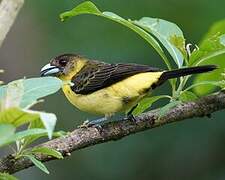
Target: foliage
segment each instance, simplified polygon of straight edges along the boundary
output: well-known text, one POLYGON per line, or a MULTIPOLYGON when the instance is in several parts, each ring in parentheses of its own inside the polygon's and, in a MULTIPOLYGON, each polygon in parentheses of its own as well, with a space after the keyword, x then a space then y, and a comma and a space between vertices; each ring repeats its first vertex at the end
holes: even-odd
POLYGON ((0 179, 3 180, 17 180, 17 178, 13 177, 15 176, 10 175, 7 173, 0 173, 0 179))
MULTIPOLYGON (((139 20, 127 20, 114 13, 106 11, 102 13, 91 1, 87 1, 80 4, 71 10, 60 14, 60 19, 64 21, 78 15, 85 14, 94 15, 105 18, 120 24, 130 29, 136 33, 148 43, 152 47, 156 50, 166 65, 168 69, 172 69, 172 64, 176 64, 176 68, 196 66, 202 64, 217 64, 220 68, 209 75, 205 74, 196 76, 193 83, 187 86, 187 83, 191 76, 189 76, 175 80, 170 81, 171 89, 171 95, 163 95, 148 97, 142 100, 134 111, 134 115, 138 115, 147 109, 155 102, 163 98, 167 98, 171 101, 159 110, 159 117, 163 116, 172 108, 184 102, 193 101, 197 99, 202 95, 210 92, 216 88, 225 88, 225 83, 224 76, 220 75, 225 67, 225 62, 223 59, 225 52, 225 20, 215 23, 204 37, 198 47, 191 51, 186 41, 182 31, 176 24, 159 18, 144 17, 139 20)), ((0 147, 8 146, 16 142, 15 158, 25 157, 28 158, 40 169, 49 175, 48 170, 42 162, 38 160, 38 154, 49 155, 59 159, 63 158, 62 154, 56 150, 44 147, 29 148, 31 144, 38 139, 46 136, 50 139, 54 136, 62 135, 60 132, 54 132, 54 128, 56 123, 56 116, 52 113, 30 110, 32 106, 40 102, 40 99, 56 92, 61 88, 62 83, 59 79, 51 77, 35 78, 17 80, 5 85, 0 80, 0 147), (25 130, 21 130, 21 127, 25 127, 25 130)), ((0 173, 0 179, 15 179, 12 175, 0 173)), ((0 69, 0 74, 4 71, 0 69)))
MULTIPOLYGON (((224 44, 225 38, 225 20, 221 20, 221 21, 214 23, 213 25, 206 34, 201 42, 199 46, 199 50, 193 53, 190 59, 190 60, 193 65, 206 64, 216 64, 220 67, 219 68, 218 70, 211 73, 197 76, 195 80, 194 79, 194 83, 200 83, 203 81, 215 81, 222 80, 222 76, 220 76, 220 75, 225 67, 225 42, 224 44)), ((211 92, 215 89, 215 86, 209 83, 208 85, 204 85, 194 88, 194 92, 195 92, 200 95, 204 95, 211 92)))
MULTIPOLYGON (((210 76, 205 74, 196 76, 193 84, 185 89, 187 82, 190 78, 190 75, 180 79, 178 85, 174 79, 170 81, 172 89, 172 96, 166 96, 172 100, 169 104, 161 110, 160 115, 161 116, 172 107, 181 103, 182 102, 192 101, 198 99, 200 95, 204 94, 215 88, 222 85, 221 67, 225 67, 225 61, 218 58, 225 54, 225 19, 213 25, 198 47, 197 47, 192 51, 189 49, 190 45, 186 45, 185 38, 180 28, 175 24, 159 18, 144 17, 139 20, 127 20, 114 13, 106 11, 102 13, 91 1, 87 1, 80 4, 71 10, 60 14, 61 21, 64 21, 75 16, 83 14, 90 14, 106 18, 121 24, 132 30, 149 43, 158 53, 162 58, 169 69, 173 68, 171 60, 175 62, 178 68, 195 66, 201 64, 209 63, 208 60, 210 60, 210 64, 214 64, 218 65, 219 69, 211 73, 209 73, 212 81, 204 81, 210 76), (168 59, 163 49, 166 49, 170 56, 168 59), (206 89, 200 85, 204 85, 211 86, 206 89), (194 88, 194 92, 189 90, 194 88)), ((142 112, 152 105, 156 101, 165 96, 163 95, 144 99, 140 102, 135 111, 134 111, 136 115, 142 112)))
MULTIPOLYGON (((0 147, 15 143, 17 148, 16 153, 16 158, 23 156, 30 158, 35 165, 46 172, 47 172, 46 167, 36 160, 34 155, 37 153, 47 154, 57 158, 62 158, 61 154, 51 149, 35 148, 37 149, 28 149, 29 145, 35 140, 41 137, 47 136, 51 139, 53 134, 56 122, 56 118, 55 114, 43 112, 31 110, 30 109, 33 105, 39 102, 39 98, 41 98, 56 92, 61 88, 62 83, 60 79, 49 77, 45 78, 40 78, 22 79, 11 82, 9 84, 0 86, 0 147), (26 126, 28 123, 27 129, 21 130, 17 132, 16 129, 22 126, 26 126)), ((4 176, 8 176, 5 173, 4 176)))

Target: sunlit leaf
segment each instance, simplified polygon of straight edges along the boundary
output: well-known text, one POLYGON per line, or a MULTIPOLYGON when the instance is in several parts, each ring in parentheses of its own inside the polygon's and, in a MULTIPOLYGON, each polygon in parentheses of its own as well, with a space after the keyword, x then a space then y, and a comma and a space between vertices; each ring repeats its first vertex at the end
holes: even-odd
POLYGON ((91 14, 100 15, 101 13, 98 9, 92 2, 88 1, 85 2, 80 4, 74 8, 70 11, 65 12, 60 15, 61 20, 64 21, 73 16, 79 15, 82 14, 89 14, 87 13, 91 14))
POLYGON ((64 21, 69 18, 79 15, 84 14, 91 14, 99 16, 104 17, 111 20, 123 25, 129 28, 135 32, 148 42, 159 54, 167 65, 169 69, 171 68, 170 64, 162 49, 156 40, 148 33, 128 20, 126 20, 119 16, 111 12, 101 12, 92 2, 88 1, 87 1, 80 4, 76 7, 69 11, 65 12, 61 14, 60 15, 61 20, 64 21))
POLYGON ((153 103, 159 100, 160 99, 164 98, 168 98, 169 97, 165 95, 161 95, 159 96, 149 97, 145 98, 138 103, 138 105, 133 112, 133 116, 134 114, 135 116, 140 114, 146 110, 147 109, 151 107, 153 103))
MULTIPOLYGON (((38 139, 46 136, 49 135, 46 131, 45 133, 36 135, 32 135, 28 137, 26 137, 23 141, 23 146, 27 147, 29 145, 33 142, 38 139)), ((30 123, 28 128, 30 129, 37 128, 44 128, 43 122, 39 119, 35 120, 31 122, 30 123)), ((67 132, 61 131, 56 131, 58 132, 53 132, 52 136, 57 137, 61 137, 67 135, 67 132)))
MULTIPOLYGON (((190 64, 195 65, 203 64, 209 60, 213 58, 215 58, 221 55, 225 54, 225 49, 224 38, 225 34, 222 35, 221 36, 219 32, 211 37, 207 37, 200 45, 198 50, 194 51, 191 55, 190 60, 190 64)), ((216 65, 217 62, 214 60, 216 65)))
MULTIPOLYGON (((26 147, 33 142, 38 139, 42 137, 47 136, 47 132, 45 133, 36 135, 32 135, 28 137, 26 137, 23 141, 23 146, 26 147)), ((37 119, 35 120, 30 122, 28 128, 29 129, 39 128, 43 129, 44 128, 43 121, 42 123, 41 119, 37 119)))
MULTIPOLYGON (((196 79, 195 78, 195 83, 200 82, 206 80, 212 80, 217 81, 221 79, 220 75, 222 71, 225 66, 225 60, 224 62, 225 54, 225 47, 223 42, 224 40, 224 35, 225 34, 221 35, 221 30, 224 34, 225 32, 225 20, 219 22, 214 25, 208 33, 205 38, 202 42, 200 46, 200 49, 192 54, 191 59, 192 61, 193 59, 196 64, 217 64, 219 68, 218 70, 211 72, 212 73, 198 75, 196 79), (220 30, 217 28, 221 28, 220 30)), ((205 94, 208 92, 213 90, 212 86, 198 87, 194 90, 199 94, 205 94)))
POLYGON ((53 133, 57 118, 56 118, 55 114, 51 113, 47 113, 38 111, 24 110, 17 108, 10 108, 1 112, 0 113, 0 123, 7 123, 12 124, 17 127, 30 122, 37 120, 41 120, 48 133, 48 137, 51 139, 53 133))
POLYGON ((0 124, 5 123, 13 124, 13 125, 17 127, 32 121, 39 118, 39 115, 37 114, 25 112, 25 111, 15 107, 14 108, 10 108, 1 112, 0 113, 0 124))
POLYGON ((33 114, 35 114, 39 116, 42 122, 48 133, 49 140, 50 138, 51 140, 52 136, 56 123, 56 119, 57 121, 56 115, 52 113, 48 113, 37 111, 26 110, 26 112, 33 114))
POLYGON ((10 83, 6 86, 2 86, 0 92, 1 95, 0 96, 2 104, 2 108, 1 110, 7 109, 11 107, 19 107, 21 101, 23 96, 24 89, 23 84, 23 80, 18 80, 10 83))
POLYGON ((56 92, 60 89, 62 85, 62 81, 60 79, 53 77, 44 77, 40 78, 33 78, 24 80, 24 95, 21 102, 20 107, 25 108, 36 101, 38 99, 47 96, 56 92))
POLYGON ((191 54, 190 62, 191 64, 195 63, 195 64, 200 62, 202 63, 207 60, 216 56, 218 56, 225 53, 224 47, 225 48, 224 42, 225 26, 225 19, 215 23, 211 26, 209 30, 206 34, 201 41, 199 45, 199 50, 191 54))
POLYGON ((198 96, 192 92, 190 91, 185 91, 181 92, 181 93, 179 97, 179 100, 183 102, 187 102, 194 101, 198 99, 198 96))
POLYGON ((19 180, 17 178, 7 173, 0 173, 0 179, 3 180, 19 180))
POLYGON ((212 85, 213 86, 222 88, 225 87, 225 80, 220 80, 222 81, 202 81, 198 83, 195 83, 187 88, 185 91, 195 88, 199 86, 202 86, 202 88, 205 84, 207 86, 208 85, 212 85))
POLYGON ((5 144, 3 143, 7 141, 7 139, 8 139, 14 135, 16 129, 13 125, 9 124, 0 124, 0 144, 5 144))
POLYGON ((34 153, 39 153, 47 155, 52 156, 59 159, 63 159, 63 158, 62 154, 58 151, 54 150, 56 149, 52 149, 45 147, 37 147, 33 148, 31 152, 34 153))
POLYGON ((34 78, 17 80, 9 83, 8 85, 1 86, 0 89, 0 98, 1 102, 3 102, 2 106, 3 108, 1 109, 6 109, 12 107, 18 107, 25 108, 34 103, 38 100, 37 99, 41 98, 54 93, 58 91, 61 87, 62 85, 62 81, 57 78, 53 77, 44 77, 40 78, 34 78))
POLYGON ((220 36, 220 42, 224 47, 225 45, 225 34, 224 34, 220 36))
POLYGON ((160 118, 164 116, 173 108, 182 103, 181 101, 173 101, 164 106, 160 108, 159 112, 158 116, 159 114, 159 118, 160 118))
POLYGON ((29 136, 39 134, 45 133, 47 132, 46 129, 29 129, 27 130, 21 131, 16 133, 11 136, 10 136, 6 139, 0 141, 0 146, 4 146, 14 142, 17 141, 18 141, 29 136))
POLYGON ((63 137, 69 134, 69 132, 64 131, 60 130, 62 131, 55 131, 53 134, 54 137, 63 137))
POLYGON ((8 84, 6 92, 6 99, 5 103, 6 103, 5 107, 6 109, 10 107, 17 107, 19 106, 23 96, 24 91, 23 80, 16 80, 18 81, 14 81, 8 84))
POLYGON ((144 17, 139 20, 133 21, 134 23, 135 24, 139 26, 153 35, 161 42, 171 55, 178 66, 178 67, 182 67, 183 63, 184 56, 186 56, 185 45, 185 40, 182 32, 179 27, 175 24, 162 19, 146 17, 144 17))
POLYGON ((0 101, 2 101, 4 96, 6 95, 6 86, 0 86, 0 101))
POLYGON ((45 165, 40 161, 36 159, 33 155, 23 155, 26 157, 30 159, 34 164, 34 165, 47 174, 49 174, 49 172, 45 165))
MULTIPOLYGON (((218 81, 222 80, 221 72, 222 74, 224 67, 225 69, 225 47, 224 43, 225 33, 225 19, 223 20, 215 23, 210 29, 201 42, 199 46, 199 50, 193 53, 191 57, 192 63, 197 64, 216 64, 219 68, 213 72, 201 74, 197 75, 195 79, 194 78, 194 83, 199 83, 203 81, 218 81)), ((215 89, 215 85, 206 85, 202 86, 198 86, 194 88, 194 92, 198 94, 199 95, 204 95, 211 92, 215 89)))

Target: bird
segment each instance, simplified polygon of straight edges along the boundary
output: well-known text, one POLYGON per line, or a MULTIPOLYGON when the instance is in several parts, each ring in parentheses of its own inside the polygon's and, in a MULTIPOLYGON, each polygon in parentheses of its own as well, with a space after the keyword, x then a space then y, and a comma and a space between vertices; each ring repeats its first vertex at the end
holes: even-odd
POLYGON ((65 95, 70 102, 81 111, 83 111, 98 115, 103 115, 107 118, 118 112, 125 112, 126 115, 133 117, 132 112, 140 101, 151 93, 156 88, 161 85, 169 79, 178 78, 184 76, 212 71, 217 68, 215 65, 205 65, 193 67, 189 67, 172 70, 164 70, 147 65, 127 63, 114 63, 114 64, 90 59, 76 54, 62 54, 50 60, 50 63, 44 66, 40 71, 41 76, 53 76, 57 77, 63 81, 68 82, 63 84, 62 89, 65 95))

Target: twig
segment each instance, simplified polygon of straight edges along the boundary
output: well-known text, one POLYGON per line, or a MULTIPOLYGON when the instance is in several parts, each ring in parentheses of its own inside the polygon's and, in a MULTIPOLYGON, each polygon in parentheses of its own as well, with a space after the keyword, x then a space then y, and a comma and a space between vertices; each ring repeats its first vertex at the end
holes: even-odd
POLYGON ((25 0, 2 0, 0 3, 0 46, 2 45, 3 41, 4 41, 6 36, 14 22, 19 11, 23 5, 24 1, 25 0))
MULTIPOLYGON (((140 116, 136 117, 137 123, 132 122, 128 120, 114 122, 108 123, 103 126, 101 131, 93 127, 84 129, 76 129, 66 136, 52 140, 40 145, 41 146, 49 147, 59 151, 65 156, 71 155, 70 153, 79 149, 114 140, 118 140, 126 136, 142 131, 164 125, 170 123, 180 121, 188 118, 209 116, 213 112, 225 109, 225 95, 224 91, 201 98, 195 102, 190 102, 179 105, 171 110, 164 116, 159 119, 157 109, 146 113, 141 114, 140 116)), ((33 166, 33 163, 29 159, 25 158, 15 159, 13 154, 7 156, 0 160, 0 172, 7 172, 11 174, 22 170, 29 167, 33 166)), ((42 155, 38 155, 37 158, 43 162, 52 160, 53 158, 49 156, 42 155)))

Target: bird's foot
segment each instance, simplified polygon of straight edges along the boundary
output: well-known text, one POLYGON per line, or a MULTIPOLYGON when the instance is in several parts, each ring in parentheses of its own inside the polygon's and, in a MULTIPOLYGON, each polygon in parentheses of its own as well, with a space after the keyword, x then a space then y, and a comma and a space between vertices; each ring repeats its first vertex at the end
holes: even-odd
POLYGON ((102 118, 90 121, 88 120, 84 121, 82 125, 81 123, 80 127, 79 125, 78 128, 86 128, 93 127, 97 129, 101 132, 102 130, 102 123, 108 120, 107 119, 105 116, 104 118, 102 118))
POLYGON ((86 128, 90 127, 90 123, 89 125, 90 121, 88 120, 86 120, 82 123, 84 124, 79 125, 78 128, 86 128))
POLYGON ((102 132, 102 126, 99 124, 93 124, 92 121, 87 120, 82 123, 84 124, 79 125, 78 128, 82 128, 86 129, 90 127, 96 128, 99 132, 102 132))
POLYGON ((125 119, 127 120, 131 120, 130 121, 136 124, 137 122, 137 120, 133 114, 128 114, 125 119))

